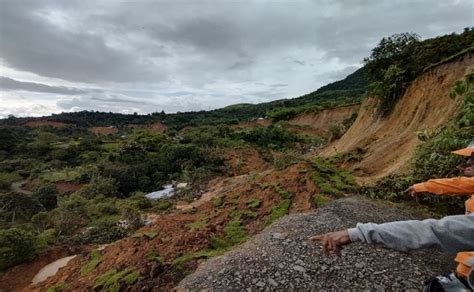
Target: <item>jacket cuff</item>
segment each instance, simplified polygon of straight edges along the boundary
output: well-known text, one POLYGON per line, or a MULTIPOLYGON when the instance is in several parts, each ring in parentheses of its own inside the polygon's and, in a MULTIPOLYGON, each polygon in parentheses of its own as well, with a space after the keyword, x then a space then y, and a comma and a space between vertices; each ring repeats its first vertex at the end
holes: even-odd
POLYGON ((363 237, 362 233, 357 229, 359 228, 349 228, 351 229, 347 229, 351 242, 362 241, 363 241, 363 237))
POLYGON ((425 183, 417 183, 419 184, 414 184, 413 186, 413 190, 416 192, 426 192, 427 190, 426 185, 425 187, 425 183))

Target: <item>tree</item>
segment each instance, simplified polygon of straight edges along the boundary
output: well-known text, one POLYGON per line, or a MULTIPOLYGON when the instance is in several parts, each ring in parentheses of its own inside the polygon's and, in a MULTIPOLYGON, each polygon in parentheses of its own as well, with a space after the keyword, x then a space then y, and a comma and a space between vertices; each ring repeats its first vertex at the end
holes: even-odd
POLYGON ((8 268, 21 263, 25 261, 32 260, 36 255, 35 240, 34 236, 30 233, 20 229, 14 228, 4 230, 0 230, 0 270, 2 271, 8 268))
POLYGON ((34 195, 38 200, 47 210, 51 210, 57 207, 57 197, 58 193, 54 185, 50 184, 46 184, 46 185, 41 186, 38 190, 34 192, 34 195))

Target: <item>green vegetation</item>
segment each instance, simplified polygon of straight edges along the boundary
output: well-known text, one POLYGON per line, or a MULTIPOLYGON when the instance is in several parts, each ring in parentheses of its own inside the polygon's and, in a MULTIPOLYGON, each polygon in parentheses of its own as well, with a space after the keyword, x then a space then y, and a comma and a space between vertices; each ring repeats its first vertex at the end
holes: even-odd
POLYGON ((212 201, 212 205, 217 208, 218 207, 222 206, 223 202, 223 198, 221 197, 214 197, 216 198, 212 198, 211 203, 212 201))
POLYGON ((160 254, 154 249, 152 249, 148 251, 146 255, 146 259, 150 262, 157 262, 164 263, 164 258, 158 255, 160 254))
POLYGON ((289 209, 291 205, 292 194, 291 193, 283 189, 277 184, 273 186, 275 191, 280 195, 280 202, 269 210, 269 214, 266 219, 265 226, 267 226, 274 222, 274 221, 287 214, 289 209))
POLYGON ((251 199, 246 202, 246 203, 249 208, 251 208, 255 209, 260 207, 261 205, 261 201, 258 199, 251 199))
POLYGON ((291 204, 291 200, 289 199, 285 199, 281 201, 276 205, 276 206, 270 209, 270 213, 267 218, 267 221, 265 222, 265 226, 267 226, 274 222, 276 220, 286 215, 287 214, 291 204))
POLYGON ((100 251, 96 250, 93 250, 89 255, 89 261, 81 268, 80 273, 80 274, 82 277, 87 275, 99 265, 101 261, 101 258, 100 251))
POLYGON ((186 224, 186 228, 187 227, 192 230, 201 230, 206 224, 207 222, 208 221, 203 219, 192 223, 186 224))
POLYGON ((0 230, 0 272, 10 267, 28 260, 32 260, 36 255, 36 244, 34 236, 30 233, 20 229, 14 228, 4 230, 0 230))
POLYGON ((331 195, 337 197, 341 197, 346 193, 356 190, 356 185, 354 179, 350 173, 342 169, 335 166, 332 161, 324 159, 318 158, 312 161, 312 166, 314 167, 315 171, 312 176, 313 181, 319 189, 322 194, 331 195))
POLYGON ((59 283, 47 289, 47 292, 67 292, 69 287, 69 284, 62 282, 63 283, 59 283))
POLYGON ((379 108, 379 112, 384 115, 390 112, 397 100, 403 95, 409 84, 427 68, 431 67, 432 64, 438 64, 467 52, 474 42, 474 28, 466 28, 464 32, 460 34, 451 34, 421 41, 418 35, 409 33, 396 34, 386 38, 383 38, 373 50, 370 56, 364 60, 368 79, 370 83, 369 92, 380 98, 379 108))
POLYGON ((327 198, 320 194, 317 193, 312 196, 314 206, 319 207, 323 206, 328 203, 329 200, 327 198))
POLYGON ((139 273, 130 269, 125 269, 121 271, 117 271, 116 269, 112 269, 102 274, 97 277, 94 283, 93 289, 101 289, 113 292, 118 292, 121 288, 134 283, 137 281, 140 275, 139 273))
POLYGON ((177 257, 173 260, 173 264, 178 266, 183 264, 194 259, 211 257, 220 255, 222 254, 234 246, 246 240, 248 237, 247 231, 245 229, 242 225, 240 220, 233 219, 227 223, 223 230, 223 235, 220 237, 213 237, 211 240, 211 248, 192 253, 182 255, 177 257))

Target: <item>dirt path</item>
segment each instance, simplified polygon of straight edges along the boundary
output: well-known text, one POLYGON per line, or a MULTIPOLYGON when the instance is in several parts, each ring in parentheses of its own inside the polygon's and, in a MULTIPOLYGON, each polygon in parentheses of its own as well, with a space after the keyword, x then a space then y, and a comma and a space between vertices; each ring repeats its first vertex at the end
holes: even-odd
POLYGON ((42 281, 43 281, 49 277, 55 275, 59 269, 67 265, 68 262, 75 257, 76 257, 76 255, 72 255, 72 256, 65 257, 55 261, 49 264, 44 267, 34 276, 32 280, 32 284, 36 284, 42 281))
POLYGON ((22 180, 24 181, 15 182, 11 184, 11 190, 14 192, 25 194, 33 194, 31 193, 33 192, 22 189, 22 187, 26 182, 26 180, 22 180))
POLYGON ((323 256, 319 245, 308 242, 307 238, 312 235, 353 226, 358 222, 379 222, 417 218, 422 216, 397 207, 374 203, 360 197, 354 197, 335 201, 311 213, 286 216, 244 244, 239 248, 220 257, 211 259, 204 263, 193 273, 180 282, 178 290, 199 290, 203 289, 240 291, 248 289, 253 290, 290 290, 303 291, 328 289, 356 289, 365 288, 394 290, 407 289, 420 289, 424 280, 440 273, 447 272, 455 267, 449 254, 431 250, 403 253, 381 247, 362 244, 352 244, 345 249, 341 258, 334 256, 327 257, 323 256))

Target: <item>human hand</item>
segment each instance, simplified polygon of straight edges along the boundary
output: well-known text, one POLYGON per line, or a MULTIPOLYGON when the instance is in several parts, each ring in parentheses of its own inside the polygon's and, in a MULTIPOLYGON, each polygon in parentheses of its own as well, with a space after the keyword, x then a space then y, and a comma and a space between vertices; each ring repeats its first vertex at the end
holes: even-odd
POLYGON ((326 255, 329 255, 331 251, 341 257, 342 246, 351 243, 348 231, 344 230, 342 231, 338 231, 310 237, 309 240, 314 241, 323 241, 323 250, 326 255))

